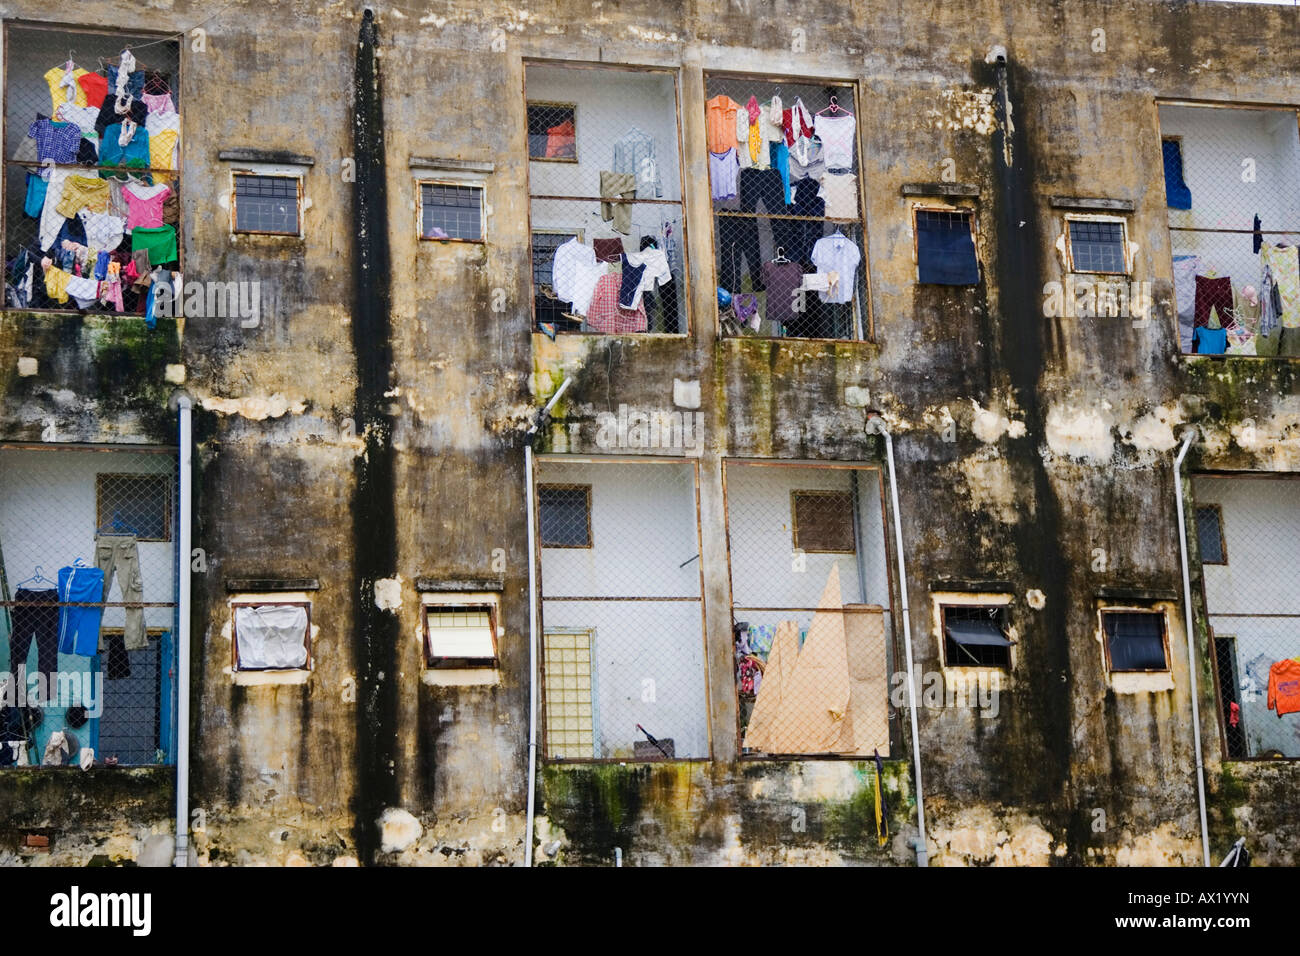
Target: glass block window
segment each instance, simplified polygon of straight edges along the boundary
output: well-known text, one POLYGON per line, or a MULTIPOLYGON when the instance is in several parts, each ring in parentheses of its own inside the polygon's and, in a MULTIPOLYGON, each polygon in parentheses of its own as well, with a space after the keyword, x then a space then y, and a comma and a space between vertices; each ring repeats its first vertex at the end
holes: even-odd
POLYGON ((545 634, 544 641, 545 726, 546 752, 551 759, 587 759, 596 757, 594 691, 592 675, 592 632, 587 630, 545 634))

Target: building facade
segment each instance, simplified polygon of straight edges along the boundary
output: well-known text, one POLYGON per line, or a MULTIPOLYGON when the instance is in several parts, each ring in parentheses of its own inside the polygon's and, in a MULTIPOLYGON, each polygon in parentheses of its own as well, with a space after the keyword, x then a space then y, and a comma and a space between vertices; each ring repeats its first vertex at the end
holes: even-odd
POLYGON ((1198 3, 985 0, 960 7, 732 0, 686 4, 236 3, 7 0, 3 18, 6 300, 0 316, 0 544, 6 689, 0 774, 0 851, 6 863, 169 863, 178 815, 189 822, 179 857, 199 865, 650 865, 661 864, 1202 865, 1243 837, 1256 863, 1295 864, 1300 746, 1300 543, 1300 137, 1295 8, 1198 3))

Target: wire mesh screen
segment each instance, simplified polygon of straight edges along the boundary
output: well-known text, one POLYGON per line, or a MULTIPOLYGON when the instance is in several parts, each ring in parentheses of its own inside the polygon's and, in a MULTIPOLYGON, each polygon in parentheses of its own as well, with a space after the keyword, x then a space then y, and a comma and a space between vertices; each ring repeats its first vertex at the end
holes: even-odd
POLYGON ((151 284, 181 266, 178 240, 180 179, 179 50, 177 44, 127 34, 93 33, 9 25, 6 34, 4 235, 7 307, 133 314, 146 314, 151 284))
POLYGON ((1300 757, 1300 595, 1294 586, 1295 568, 1300 565, 1300 481, 1278 477, 1199 477, 1194 478, 1196 543, 1199 553, 1223 737, 1227 758, 1300 757))
POLYGON ((864 757, 889 753, 889 670, 888 577, 879 473, 876 469, 727 463, 725 473, 730 558, 735 671, 742 749, 747 754, 789 755, 810 754, 864 757))
POLYGON ((866 337, 864 238, 857 162, 857 124, 852 88, 770 83, 753 80, 711 76, 706 80, 706 120, 721 324, 727 334, 847 339, 866 337))
POLYGON ((685 463, 569 462, 547 459, 538 464, 538 484, 543 634, 542 678, 547 756, 556 760, 705 758, 709 751, 697 497, 694 466, 685 463))
POLYGON ((1175 290, 1181 350, 1185 353, 1276 356, 1300 356, 1300 194, 1300 141, 1295 110, 1160 106, 1160 119, 1166 195, 1171 233, 1175 290))
POLYGON ((91 760, 97 766, 160 764, 173 761, 174 629, 177 587, 175 454, 98 448, 25 447, 0 447, 0 709, 0 766, 74 765, 91 760))
POLYGON ((532 65, 526 72, 535 318, 542 332, 635 333, 684 333, 686 328, 679 134, 675 84, 672 74, 532 65))

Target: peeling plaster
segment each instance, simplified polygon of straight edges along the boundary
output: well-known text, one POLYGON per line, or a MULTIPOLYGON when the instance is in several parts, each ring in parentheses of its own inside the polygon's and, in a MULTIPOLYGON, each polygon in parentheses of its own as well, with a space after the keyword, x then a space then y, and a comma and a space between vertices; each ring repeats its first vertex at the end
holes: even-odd
POLYGON ((1020 438, 1026 434, 1026 426, 1024 421, 1011 419, 994 408, 984 409, 973 398, 970 402, 973 410, 972 431, 979 440, 987 444, 997 442, 1004 434, 1012 438, 1020 438))
POLYGON ((1054 455, 1096 463, 1109 463, 1113 454, 1114 444, 1111 428, 1112 422, 1110 404, 1103 402, 1100 409, 1079 408, 1072 405, 1055 405, 1048 412, 1046 423, 1046 433, 1048 446, 1054 455))
POLYGON ((277 393, 268 397, 256 396, 244 398, 226 398, 204 397, 199 400, 204 409, 227 415, 237 415, 256 421, 281 417, 288 413, 300 415, 306 411, 306 403, 300 399, 291 401, 281 394, 277 393))

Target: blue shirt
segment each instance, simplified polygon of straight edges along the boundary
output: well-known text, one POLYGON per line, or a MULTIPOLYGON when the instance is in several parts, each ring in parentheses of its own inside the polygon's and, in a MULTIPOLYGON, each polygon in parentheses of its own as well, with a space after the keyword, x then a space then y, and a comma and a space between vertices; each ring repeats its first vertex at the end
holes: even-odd
POLYGON ((36 140, 38 158, 43 162, 48 159, 60 164, 70 164, 76 161, 82 135, 81 129, 74 123, 52 122, 49 117, 38 115, 37 120, 30 125, 27 136, 36 140))
POLYGON ((120 123, 107 127, 101 139, 98 164, 102 167, 131 166, 136 167, 148 167, 150 163, 149 137, 146 128, 142 125, 138 126, 130 142, 124 148, 118 142, 122 127, 120 123))

